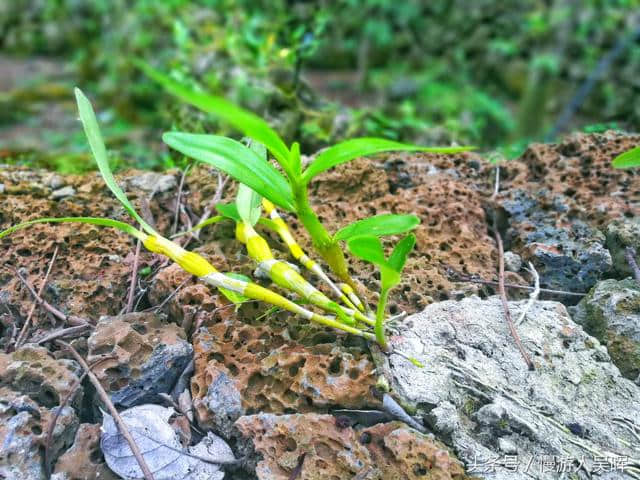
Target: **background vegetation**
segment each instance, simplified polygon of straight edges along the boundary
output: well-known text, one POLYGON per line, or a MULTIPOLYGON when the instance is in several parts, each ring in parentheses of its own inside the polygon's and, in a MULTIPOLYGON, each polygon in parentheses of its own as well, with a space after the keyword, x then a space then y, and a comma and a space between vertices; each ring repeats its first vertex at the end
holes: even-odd
POLYGON ((286 140, 302 139, 302 150, 309 152, 351 135, 371 135, 426 144, 473 144, 514 156, 528 141, 548 139, 574 129, 599 130, 610 128, 638 130, 640 122, 639 0, 518 0, 513 2, 446 0, 417 1, 361 0, 316 1, 180 0, 17 0, 0 4, 0 162, 45 165, 65 172, 92 168, 74 112, 72 86, 78 85, 91 95, 99 110, 109 145, 118 148, 117 162, 147 168, 163 168, 182 161, 162 149, 158 132, 172 128, 197 132, 221 130, 214 120, 172 99, 133 67, 132 58, 142 58, 175 77, 232 100, 267 118, 286 140))

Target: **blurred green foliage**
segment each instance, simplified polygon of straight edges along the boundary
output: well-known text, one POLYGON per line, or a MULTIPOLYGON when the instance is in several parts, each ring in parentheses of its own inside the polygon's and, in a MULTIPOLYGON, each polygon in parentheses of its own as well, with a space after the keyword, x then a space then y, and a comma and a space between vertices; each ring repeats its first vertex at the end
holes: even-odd
MULTIPOLYGON (((140 57, 192 86, 222 95, 266 118, 287 140, 300 139, 307 152, 352 135, 369 135, 426 144, 457 142, 501 149, 510 157, 531 139, 541 139, 601 58, 640 23, 640 0, 517 1, 409 0, 398 2, 387 0, 290 1, 282 0, 137 0, 18 0, 0 3, 0 47, 5 55, 62 59, 65 63, 67 88, 76 83, 93 94, 100 109, 108 113, 106 135, 117 139, 138 128, 163 130, 174 128, 196 132, 222 131, 214 120, 166 96, 135 69, 130 59, 140 57)), ((636 39, 604 75, 565 129, 639 128, 640 103, 635 101, 640 83, 640 47, 636 39)), ((124 164, 162 168, 182 161, 168 156, 160 147, 146 149, 123 145, 120 155, 124 164)), ((10 124, 30 115, 24 88, 0 94, 0 106, 8 113, 0 115, 0 123, 10 124)), ((49 144, 62 157, 77 154, 73 138, 63 136, 49 144)), ((74 162, 66 162, 61 169, 74 170, 74 162)))

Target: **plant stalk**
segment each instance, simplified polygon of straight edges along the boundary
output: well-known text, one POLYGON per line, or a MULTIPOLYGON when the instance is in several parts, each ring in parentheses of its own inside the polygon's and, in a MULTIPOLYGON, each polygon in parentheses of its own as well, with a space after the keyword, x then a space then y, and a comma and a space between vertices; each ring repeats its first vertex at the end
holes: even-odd
POLYGON ((375 333, 376 339, 380 346, 383 350, 387 350, 388 348, 384 330, 384 321, 386 305, 388 298, 390 290, 389 288, 382 288, 377 306, 376 317, 375 333))
POLYGON ((313 246, 327 263, 340 280, 348 284, 356 292, 360 291, 359 287, 349 274, 346 260, 343 252, 338 243, 333 240, 331 236, 324 227, 311 207, 309 203, 307 188, 305 184, 294 184, 294 196, 296 204, 296 214, 312 238, 313 246))

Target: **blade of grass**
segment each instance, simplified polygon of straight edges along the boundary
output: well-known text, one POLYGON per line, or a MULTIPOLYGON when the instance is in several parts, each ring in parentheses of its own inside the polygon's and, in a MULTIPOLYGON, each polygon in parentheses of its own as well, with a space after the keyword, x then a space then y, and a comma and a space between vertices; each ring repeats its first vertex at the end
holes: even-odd
POLYGON ((142 227, 147 233, 156 234, 155 230, 137 213, 127 197, 117 183, 111 171, 105 146, 94 111, 89 101, 79 88, 75 88, 75 94, 80 118, 92 152, 101 174, 105 182, 114 195, 133 218, 140 223, 142 227))
POLYGON ((0 239, 16 231, 38 223, 83 223, 115 228, 120 230, 140 240, 144 240, 146 235, 132 226, 126 223, 112 219, 92 217, 59 217, 55 218, 40 218, 20 223, 6 229, 0 233, 0 239))

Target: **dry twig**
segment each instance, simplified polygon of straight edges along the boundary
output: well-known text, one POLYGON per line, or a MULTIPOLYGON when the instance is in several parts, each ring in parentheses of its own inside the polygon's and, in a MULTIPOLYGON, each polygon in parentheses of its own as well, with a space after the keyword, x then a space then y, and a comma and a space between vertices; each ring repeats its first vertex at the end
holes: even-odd
POLYGON ((130 288, 129 290, 127 304, 125 309, 125 313, 131 313, 133 308, 133 304, 134 300, 137 281, 137 276, 139 263, 139 259, 141 250, 141 244, 140 240, 137 240, 132 270, 130 288))
POLYGON ((90 322, 82 318, 71 315, 67 315, 51 305, 39 295, 17 269, 8 267, 5 267, 14 273, 28 290, 35 299, 36 303, 40 305, 53 315, 64 322, 73 326, 77 326, 89 324, 90 322))
POLYGON ((504 277, 505 273, 504 266, 504 251, 502 239, 496 224, 494 227, 495 238, 498 246, 499 262, 499 291, 508 327, 515 342, 529 370, 534 370, 535 368, 528 354, 523 346, 513 323, 509 309, 504 283, 504 277))
MULTIPOLYGON (((19 348, 24 342, 26 339, 26 335, 36 308, 37 304, 33 304, 31 308, 22 328, 20 333, 16 341, 15 348, 19 348)), ((58 253, 58 246, 56 246, 50 262, 48 267, 43 281, 38 291, 38 295, 42 296, 45 288, 48 281, 49 276, 58 253)))
POLYGON ((71 353, 75 360, 82 366, 94 387, 100 398, 109 411, 120 432, 128 443, 133 454, 144 475, 145 480, 154 480, 153 475, 148 466, 138 446, 131 435, 126 425, 115 408, 108 395, 83 358, 72 346, 61 340, 56 340, 56 343, 64 348, 71 353))
POLYGON ((538 298, 540 291, 539 276, 532 263, 529 261, 529 268, 534 278, 534 289, 529 296, 529 300, 516 321, 516 325, 520 325, 524 321, 527 314, 532 307, 535 302, 538 298))

